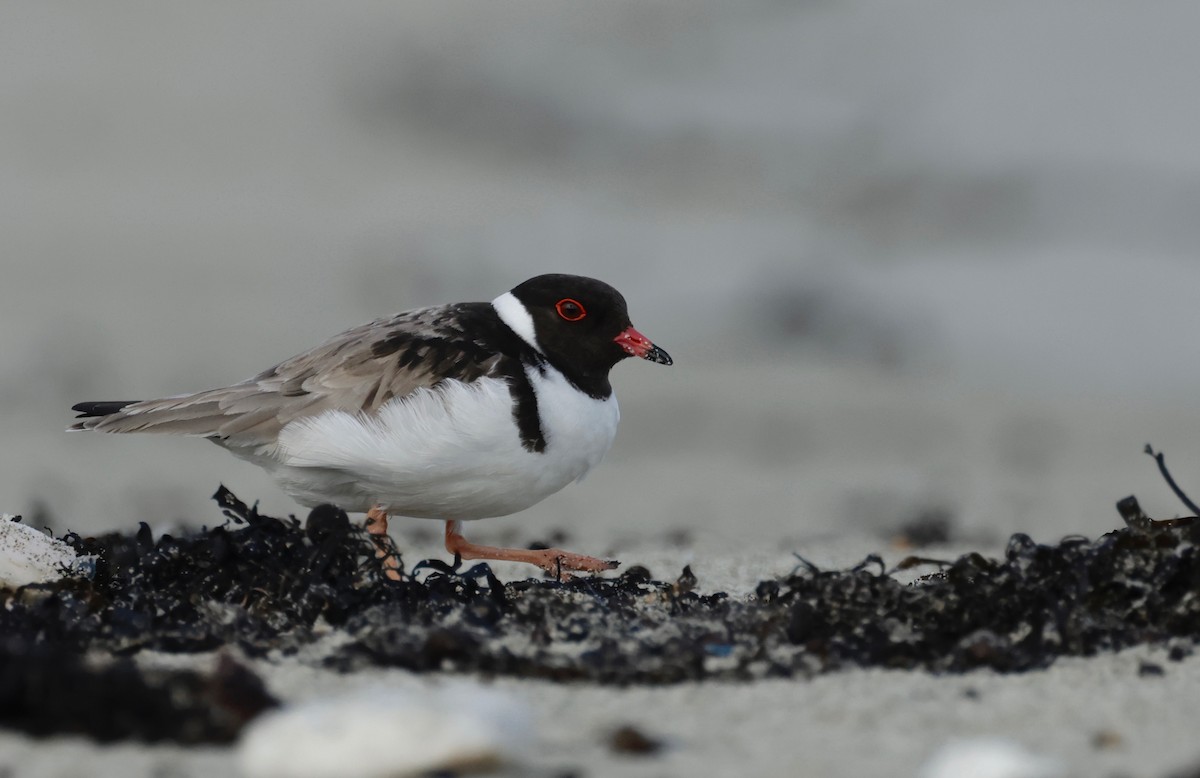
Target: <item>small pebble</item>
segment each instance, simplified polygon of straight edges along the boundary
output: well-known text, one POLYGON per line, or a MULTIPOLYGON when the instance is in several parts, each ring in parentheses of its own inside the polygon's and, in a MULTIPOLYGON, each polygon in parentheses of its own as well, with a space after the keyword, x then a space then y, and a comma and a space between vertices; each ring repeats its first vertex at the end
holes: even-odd
POLYGON ((609 746, 614 752, 639 756, 647 756, 659 752, 663 746, 662 741, 649 737, 637 728, 631 725, 625 725, 614 731, 609 739, 609 746))

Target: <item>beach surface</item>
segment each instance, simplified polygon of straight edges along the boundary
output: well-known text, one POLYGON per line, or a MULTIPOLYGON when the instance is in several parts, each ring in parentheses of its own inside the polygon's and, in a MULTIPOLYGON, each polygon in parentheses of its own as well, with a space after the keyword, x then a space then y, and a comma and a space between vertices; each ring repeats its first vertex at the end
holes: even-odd
MULTIPOLYGON (((1113 505, 1131 493, 1158 520, 1185 513, 1142 448, 1162 450, 1183 488, 1200 494, 1200 361, 1196 360, 1200 169, 1191 76, 1200 64, 1196 5, 1009 4, 985 10, 926 0, 891 9, 876 3, 602 3, 577 15, 545 2, 437 3, 209 3, 170 8, 128 3, 7 4, 0 8, 0 264, 0 510, 60 534, 151 528, 155 536, 224 521, 210 497, 221 483, 271 515, 305 514, 257 469, 200 440, 65 433, 74 402, 164 396, 234 383, 358 323, 418 305, 491 298, 537 272, 573 272, 599 277, 624 291, 636 326, 674 356, 674 367, 622 363, 612 375, 624 417, 613 450, 589 477, 522 514, 468 525, 471 540, 488 543, 556 542, 673 580, 689 565, 701 591, 743 597, 806 560, 824 568, 848 568, 877 553, 891 565, 916 550, 900 542, 914 526, 938 520, 948 540, 918 550, 922 556, 1001 555, 1012 532, 1051 544, 1070 534, 1094 538, 1122 525, 1113 505)), ((941 748, 966 738, 993 737, 1056 764, 1054 775, 1167 778, 1200 768, 1193 713, 1200 658, 1167 659, 1167 646, 1145 646, 1113 654, 1059 659, 1048 669, 1016 674, 845 670, 803 679, 623 687, 320 669, 311 657, 243 658, 284 702, 303 702, 379 684, 414 692, 453 681, 486 684, 528 705, 534 740, 505 775, 921 775, 941 748), (648 757, 613 751, 611 732, 628 724, 663 745, 648 757)), ((0 776, 208 776, 234 771, 237 747, 111 745, 0 732, 0 776)), ((435 522, 396 519, 392 532, 406 559, 446 558, 435 522)), ((140 653, 137 663, 209 670, 215 656, 140 653)), ((501 580, 523 579, 529 570, 498 564, 501 580)))

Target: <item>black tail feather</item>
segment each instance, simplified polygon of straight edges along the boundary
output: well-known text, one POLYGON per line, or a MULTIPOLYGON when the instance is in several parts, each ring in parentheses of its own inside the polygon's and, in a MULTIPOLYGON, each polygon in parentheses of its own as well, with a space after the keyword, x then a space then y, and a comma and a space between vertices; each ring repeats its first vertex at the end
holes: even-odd
POLYGON ((83 418, 100 417, 110 415, 129 405, 134 404, 139 401, 102 401, 98 402, 84 402, 72 406, 72 410, 78 412, 77 418, 83 418))

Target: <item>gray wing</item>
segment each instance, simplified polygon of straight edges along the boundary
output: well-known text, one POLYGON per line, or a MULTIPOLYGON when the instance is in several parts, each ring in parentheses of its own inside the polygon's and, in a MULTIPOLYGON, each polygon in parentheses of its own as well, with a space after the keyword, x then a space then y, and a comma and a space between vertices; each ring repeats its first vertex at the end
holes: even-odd
POLYGON ((252 378, 231 386, 192 394, 127 404, 105 415, 82 419, 70 428, 116 433, 149 432, 207 437, 230 448, 252 448, 273 444, 282 428, 291 421, 331 410, 371 414, 392 398, 402 398, 423 387, 432 387, 448 379, 468 381, 497 373, 502 356, 463 334, 462 317, 475 312, 476 303, 423 309, 394 315, 341 333, 313 349, 286 360, 252 378))

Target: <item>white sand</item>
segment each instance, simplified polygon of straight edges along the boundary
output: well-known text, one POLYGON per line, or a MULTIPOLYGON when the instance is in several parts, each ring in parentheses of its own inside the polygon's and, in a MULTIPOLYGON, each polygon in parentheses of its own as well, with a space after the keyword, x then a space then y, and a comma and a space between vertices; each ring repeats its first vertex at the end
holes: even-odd
MULTIPOLYGON (((500 679, 490 684, 527 702, 534 712, 537 743, 507 775, 537 775, 534 769, 557 770, 582 767, 588 775, 840 776, 913 775, 943 744, 965 737, 999 736, 1069 767, 1069 776, 1120 775, 1155 778, 1200 762, 1191 729, 1195 685, 1200 682, 1200 660, 1194 658, 1178 663, 1168 661, 1161 650, 1137 649, 1099 658, 1062 660, 1047 671, 1005 676, 989 672, 940 677, 919 673, 872 670, 831 674, 808 681, 769 681, 752 684, 693 684, 664 688, 613 689, 500 679), (629 724, 669 744, 661 754, 640 758, 615 754, 605 745, 613 729, 629 724), (1164 677, 1138 677, 1142 660, 1157 662, 1167 671, 1164 677)), ((236 756, 232 749, 122 746, 101 748, 70 737, 37 742, 11 734, 0 734, 0 767, 14 768, 15 776, 151 776, 169 766, 176 774, 201 776, 232 770, 236 756)), ((289 700, 311 700, 383 683, 418 690, 441 682, 391 669, 345 676, 289 662, 252 662, 274 692, 289 700)), ((211 667, 212 656, 162 658, 167 665, 211 667)), ((140 660, 152 665, 161 657, 147 656, 140 660)))
MULTIPOLYGON (((171 394, 236 381, 341 329, 390 311, 438 301, 485 298, 538 271, 582 272, 608 279, 627 294, 637 325, 674 355, 674 368, 624 363, 613 375, 625 417, 613 452, 591 477, 520 516, 468 527, 475 539, 528 541, 565 528, 572 550, 613 555, 669 578, 691 563, 704 591, 748 592, 757 580, 790 571, 793 550, 822 565, 847 565, 884 548, 898 523, 928 507, 949 509, 964 549, 997 553, 1011 531, 1050 542, 1070 532, 1095 536, 1119 524, 1112 503, 1132 492, 1155 518, 1180 511, 1140 448, 1153 441, 1186 485, 1200 483, 1197 220, 1197 102, 1187 100, 1198 56, 1194 3, 1119 6, 1012 4, 985 9, 928 1, 886 9, 876 3, 599 3, 578 15, 541 2, 428 3, 200 3, 166 9, 124 2, 0 5, 0 265, 0 510, 31 516, 41 502, 63 532, 220 520, 208 497, 220 481, 274 515, 296 509, 260 472, 201 441, 63 435, 72 402, 171 394)), ((497 681, 532 702, 540 740, 528 764, 605 775, 909 775, 955 736, 998 735, 1070 766, 1073 775, 1148 776, 1200 763, 1193 711, 1200 659, 1168 664, 1155 649, 1114 655, 1062 661, 1046 672, 937 678, 921 673, 845 672, 805 681, 624 690, 497 681), (601 744, 609 729, 629 722, 672 743, 663 756, 641 761, 612 755, 601 744), (1164 664, 1166 677, 1137 677, 1141 657, 1164 664)), ((0 773, 27 776, 219 775, 234 764, 228 749, 108 747, 0 733, 0 773)), ((400 671, 338 676, 286 662, 258 664, 276 693, 297 700, 388 679, 421 686, 400 671)), ((408 562, 437 552, 436 525, 394 523, 408 562)))

